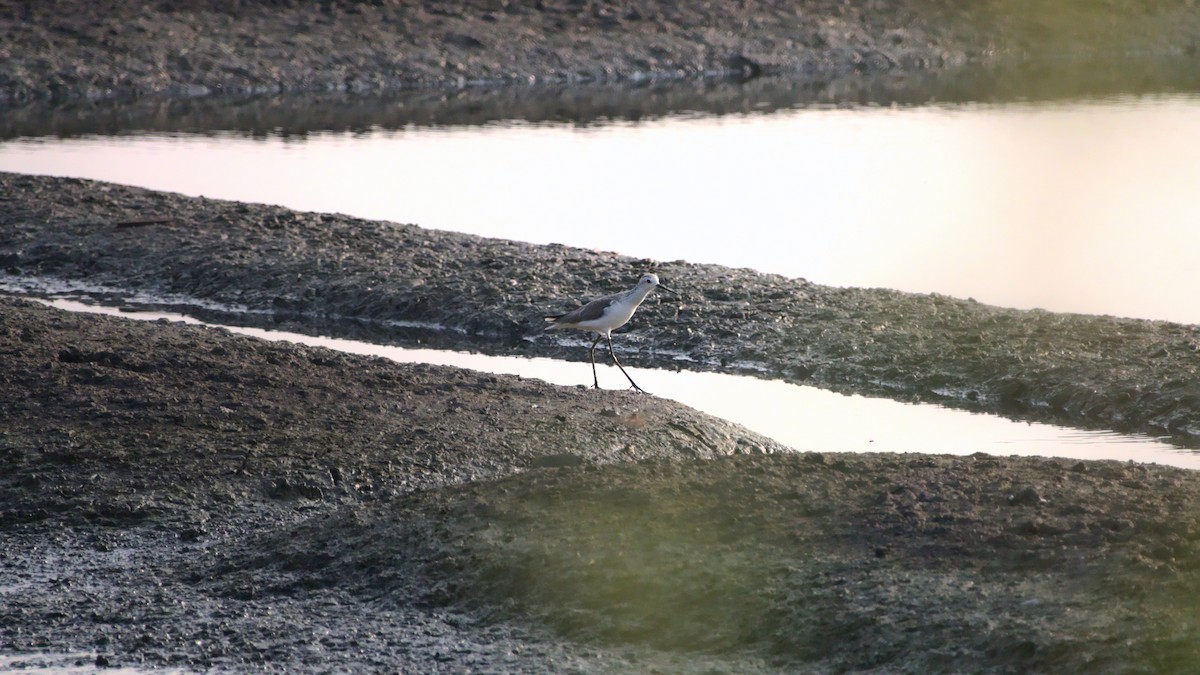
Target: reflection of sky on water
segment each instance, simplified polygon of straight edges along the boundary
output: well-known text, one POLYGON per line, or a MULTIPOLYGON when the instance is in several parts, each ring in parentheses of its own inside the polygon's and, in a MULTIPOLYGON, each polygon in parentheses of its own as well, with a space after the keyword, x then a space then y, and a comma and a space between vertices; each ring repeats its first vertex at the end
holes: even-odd
MULTIPOLYGON (((1200 453, 1179 449, 1151 438, 1075 430, 1043 424, 1031 424, 929 405, 910 405, 886 399, 844 395, 783 382, 719 374, 627 368, 639 383, 651 392, 742 425, 799 450, 827 452, 916 452, 965 455, 980 451, 995 455, 1033 455, 1088 459, 1132 460, 1200 469, 1200 453)), ((264 338, 326 347, 349 353, 378 356, 401 362, 447 365, 487 372, 521 375, 561 385, 590 385, 591 373, 589 364, 540 358, 501 357, 423 349, 408 349, 335 338, 318 337, 252 328, 226 327, 233 332, 264 338)), ((145 320, 166 319, 200 323, 194 319, 176 314, 153 312, 120 312, 68 300, 54 300, 54 306, 75 311, 96 311, 145 320)), ((603 366, 599 372, 602 388, 624 389, 626 380, 614 366, 603 366)))
POLYGON ((302 141, 221 136, 138 136, 0 143, 0 169, 87 177, 211 197, 278 204, 541 243, 555 242, 659 259, 744 266, 825 283, 944 293, 999 305, 1200 322, 1200 276, 1193 274, 1194 251, 1200 250, 1200 202, 1195 197, 1200 171, 1200 97, 1175 96, 1042 106, 1030 105, 795 110, 769 115, 676 119, 586 127, 517 125, 410 130, 352 135, 317 133, 302 141))

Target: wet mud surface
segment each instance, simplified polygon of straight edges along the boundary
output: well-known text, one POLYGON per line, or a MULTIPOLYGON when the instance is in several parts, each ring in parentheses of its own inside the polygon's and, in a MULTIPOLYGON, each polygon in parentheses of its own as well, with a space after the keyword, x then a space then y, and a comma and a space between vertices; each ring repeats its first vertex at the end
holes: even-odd
POLYGON ((26 302, 5 300, 0 310, 3 481, 0 504, 4 557, 0 641, 5 652, 88 647, 123 664, 241 667, 255 664, 302 670, 357 666, 423 671, 447 662, 457 670, 479 661, 486 669, 559 671, 573 663, 572 651, 538 637, 539 626, 519 630, 502 622, 486 623, 454 603, 434 603, 380 586, 375 593, 358 594, 358 587, 284 589, 293 573, 256 573, 248 558, 279 547, 256 541, 352 506, 388 504, 408 495, 552 467, 592 467, 651 458, 702 460, 731 454, 781 451, 772 441, 668 401, 618 392, 601 395, 521 379, 345 356, 331 351, 265 343, 215 330, 73 315, 26 302))
POLYGON ((939 672, 1189 672, 1200 663, 1200 473, 1149 465, 1021 458, 795 453, 742 429, 663 399, 376 359, 236 336, 219 329, 68 313, 24 300, 0 299, 0 548, 0 652, 82 652, 104 665, 212 669, 583 672, 939 672))
MULTIPOLYGON (((1200 665, 1200 473, 1150 465, 970 456, 796 454, 761 436, 665 400, 267 343, 213 329, 76 315, 0 295, 0 654, 16 669, 23 654, 84 654, 87 664, 211 670, 463 672, 1195 672, 1200 665)), ((958 83, 955 68, 1007 63, 984 88, 1001 98, 1025 97, 1069 68, 1078 91, 1129 91, 1125 55, 1170 56, 1193 79, 1199 18, 1187 2, 1060 2, 1051 10, 1016 1, 970 7, 934 2, 591 3, 244 2, 225 0, 166 3, 0 2, 2 137, 115 129, 278 131, 472 123, 494 119, 633 119, 695 108, 721 113, 816 102, 928 99, 928 77, 943 77, 939 99, 979 101, 980 70, 958 83), (262 96, 207 112, 195 98, 328 91, 331 99, 295 102, 262 96), (579 84, 637 82, 646 95, 631 109, 627 97, 579 84), (343 94, 407 91, 401 105, 355 104, 343 94), (475 85, 554 85, 539 97, 475 85), (135 107, 109 109, 89 102, 135 98, 135 107), (655 83, 692 78, 694 86, 658 90, 655 83), (758 87, 766 75, 795 83, 758 87)), ((1200 445, 1199 335, 1192 325, 999 309, 956 298, 832 287, 742 270, 488 239, 332 215, 186 197, 88 181, 0 174, 0 270, 11 279, 91 287, 112 304, 163 306, 223 321, 394 342, 586 360, 584 342, 540 333, 541 318, 655 271, 683 297, 650 299, 617 344, 631 365, 735 372, 1066 424, 1169 435, 1180 445, 1200 445)), ((1158 65, 1138 71, 1147 91, 1170 90, 1158 65)))
POLYGON ((283 208, 196 198, 88 181, 0 173, 0 270, 14 276, 51 278, 123 289, 111 302, 140 293, 159 298, 158 303, 230 323, 248 323, 389 342, 472 349, 490 353, 587 360, 584 339, 543 332, 542 316, 572 309, 577 302, 625 288, 644 271, 654 271, 681 295, 652 297, 622 332, 621 357, 633 365, 743 373, 842 391, 930 402, 1065 425, 1162 435, 1191 448, 1200 443, 1200 332, 1196 327, 1165 322, 1006 309, 943 296, 823 286, 796 279, 710 265, 643 260, 555 245, 541 246, 283 208), (240 312, 203 311, 204 302, 243 308, 240 312))
POLYGON ((834 0, 683 3, 625 0, 607 2, 466 0, 431 5, 390 0, 331 0, 322 2, 227 0, 105 2, 0 0, 0 56, 8 66, 0 74, 0 104, 26 101, 295 92, 369 92, 504 84, 608 82, 775 75, 816 81, 850 74, 917 73, 952 69, 965 65, 1034 60, 1046 64, 1093 60, 1110 65, 1127 57, 1196 56, 1200 20, 1188 0, 1158 2, 1063 0, 1050 6, 1018 0, 969 5, 932 0, 891 0, 851 4, 834 0))
POLYGON ((133 131, 199 134, 234 133, 249 136, 275 135, 291 139, 318 132, 399 131, 412 126, 441 127, 502 122, 602 125, 614 120, 639 121, 683 114, 732 115, 764 115, 805 106, 943 105, 1068 100, 1091 97, 1160 95, 1165 92, 1200 92, 1200 73, 1194 57, 1178 55, 1148 59, 1116 60, 1102 64, 1087 60, 1067 60, 1044 64, 1022 63, 943 70, 899 71, 814 78, 766 76, 751 79, 721 78, 633 82, 416 89, 358 94, 347 92, 191 97, 148 97, 102 101, 81 100, 37 101, 5 108, 0 118, 0 139, 53 136, 118 135, 133 131))

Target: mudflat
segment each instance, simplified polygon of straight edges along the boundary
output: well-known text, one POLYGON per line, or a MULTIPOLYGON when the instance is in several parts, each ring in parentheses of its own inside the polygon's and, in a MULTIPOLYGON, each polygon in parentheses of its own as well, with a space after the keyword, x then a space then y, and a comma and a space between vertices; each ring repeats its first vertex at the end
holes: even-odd
POLYGON ((0 173, 0 269, 12 275, 50 277, 150 294, 183 305, 223 305, 251 310, 212 318, 395 342, 407 341, 495 353, 586 360, 586 351, 543 334, 543 315, 626 286, 644 272, 653 271, 682 294, 667 301, 654 297, 639 310, 637 329, 624 338, 632 365, 746 373, 841 391, 939 403, 1016 418, 1166 436, 1189 448, 1200 444, 1200 333, 1196 327, 1166 322, 1007 309, 945 296, 823 286, 803 280, 712 265, 647 260, 562 246, 540 246, 331 214, 305 213, 277 207, 198 198, 91 181, 0 173), (402 328, 415 323, 429 330, 402 328))
POLYGON ((558 387, 513 377, 393 362, 231 335, 223 330, 66 313, 26 300, 0 300, 0 462, 0 538, 3 546, 0 642, 7 653, 85 651, 100 664, 226 669, 583 672, 1035 671, 1185 672, 1200 662, 1200 473, 1150 465, 1026 458, 795 453, 756 435, 671 402, 632 393, 558 387))
POLYGON ((955 3, 942 0, 810 1, 695 2, 539 0, 535 2, 488 0, 416 3, 399 0, 189 0, 185 2, 56 0, 43 2, 0 1, 0 54, 6 65, 0 76, 0 102, 296 92, 378 92, 398 89, 686 79, 700 77, 783 75, 792 78, 828 78, 847 74, 912 73, 1037 60, 1043 64, 1082 60, 1111 64, 1133 56, 1195 56, 1200 20, 1189 0, 1091 2, 1087 0, 1059 0, 1052 5, 1016 0, 982 3, 955 3))
MULTIPOLYGON (((1011 457, 802 453, 670 401, 258 341, 214 329, 71 314, 30 301, 0 296, 0 652, 5 668, 42 663, 228 670, 458 672, 1193 672, 1200 667, 1200 473, 1151 465, 1011 457)), ((220 320, 509 354, 581 359, 584 354, 540 335, 541 315, 566 299, 592 298, 653 270, 684 297, 646 303, 623 342, 630 364, 739 372, 1057 423, 1168 435, 1185 447, 1200 444, 1200 336, 1191 325, 1003 309, 943 296, 833 287, 742 270, 480 238, 403 225, 176 195, 90 181, 0 174, 0 271, 91 286, 127 305, 132 295, 220 320)), ((184 99, 224 94, 417 91, 459 100, 464 115, 526 83, 554 84, 567 100, 586 82, 639 82, 774 75, 802 83, 855 74, 910 77, 973 65, 1101 60, 1132 53, 1195 57, 1200 18, 1188 2, 1057 2, 1053 8, 1014 0, 970 6, 926 0, 862 3, 406 2, 0 2, 0 104, 83 102, 83 108, 6 108, 4 135, 18 134, 37 118, 124 114, 86 109, 89 100, 138 99, 142 116, 175 130, 184 99)), ((353 121, 356 113, 339 99, 322 104, 353 121)), ((734 89, 719 105, 736 111, 744 93, 734 89)), ((557 93, 536 114, 560 115, 557 93)), ((605 102, 585 101, 587 114, 604 115, 605 102)), ((250 104, 233 112, 253 118, 264 111, 250 104)), ((678 107, 664 94, 652 111, 678 107)))
MULTIPOLYGON (((1200 588, 1200 474, 1158 466, 976 456, 798 454, 740 428, 658 398, 379 360, 234 336, 220 330, 77 315, 10 298, 0 311, 4 473, 0 500, 6 588, 0 616, 5 650, 20 653, 83 647, 107 664, 230 668, 579 671, 1082 670, 1182 672, 1199 662, 1196 607, 1200 588)), ((0 218, 0 263, 10 273, 132 290, 184 307, 222 318, 404 343, 412 340, 500 353, 582 357, 537 333, 542 309, 558 298, 591 296, 624 273, 653 268, 684 291, 682 299, 646 305, 624 342, 635 364, 759 372, 840 389, 955 403, 1017 415, 1194 435, 1196 336, 1188 325, 998 309, 944 297, 828 287, 741 270, 631 259, 563 247, 543 247, 279 208, 197 199, 95 182, 4 174, 0 218)))

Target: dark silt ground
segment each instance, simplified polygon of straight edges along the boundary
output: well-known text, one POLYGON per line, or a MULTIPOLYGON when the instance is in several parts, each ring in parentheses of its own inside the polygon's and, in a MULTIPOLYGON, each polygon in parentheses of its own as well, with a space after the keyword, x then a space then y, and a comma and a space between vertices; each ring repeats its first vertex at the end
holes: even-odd
MULTIPOLYGON (((793 454, 754 434, 654 397, 393 363, 231 336, 224 331, 81 316, 9 299, 0 308, 3 577, 0 648, 17 653, 90 649, 110 663, 225 668, 693 672, 803 671, 1188 672, 1200 662, 1200 474, 1155 466, 1018 458, 793 454)), ((610 289, 651 268, 682 290, 681 298, 647 302, 621 342, 627 363, 769 374, 837 389, 941 402, 1066 423, 1169 432, 1186 444, 1197 436, 1196 329, 1167 323, 1007 310, 944 297, 829 287, 742 270, 640 260, 558 246, 542 247, 330 215, 186 197, 88 181, 0 174, 0 263, 7 274, 123 288, 110 303, 134 291, 196 313, 204 302, 241 306, 212 318, 391 341, 579 359, 585 350, 538 333, 543 308, 610 289), (402 328, 395 322, 440 324, 440 330, 402 328)))
POLYGON ((88 181, 0 174, 0 269, 12 275, 45 276, 252 309, 265 315, 224 317, 232 321, 255 320, 304 332, 317 330, 384 341, 416 341, 497 353, 585 359, 587 351, 543 331, 542 315, 572 308, 563 299, 587 299, 624 287, 644 271, 654 271, 683 293, 677 299, 654 299, 639 311, 639 321, 623 340, 630 364, 757 374, 847 392, 868 393, 1070 425, 1170 436, 1183 446, 1200 446, 1200 333, 1196 327, 1163 322, 1005 309, 938 295, 915 295, 886 290, 827 287, 795 279, 709 265, 641 260, 560 246, 543 247, 331 214, 301 213, 278 207, 209 200, 88 181), (404 331, 394 322, 426 322, 447 328, 439 331, 404 331))
MULTIPOLYGON (((83 652, 88 664, 246 672, 1039 672, 1190 673, 1200 671, 1200 474, 1161 466, 1030 458, 801 453, 668 400, 362 357, 235 336, 222 330, 79 315, 0 295, 0 669, 83 652)), ((758 75, 788 78, 795 86, 767 106, 904 97, 931 77, 948 97, 974 100, 981 75, 1001 98, 1021 98, 1069 70, 1079 81, 1044 91, 1091 91, 1133 54, 1167 57, 1194 82, 1200 18, 1189 2, 954 3, 926 0, 707 3, 294 1, 0 2, 0 137, 111 126, 191 131, 202 113, 225 116, 220 129, 280 129, 281 108, 305 107, 312 117, 286 132, 518 117, 588 121, 613 116, 609 98, 581 82, 642 82, 641 115, 691 108, 693 99, 726 112, 763 100, 758 75), (209 94, 384 92, 404 97, 403 113, 382 122, 349 98, 259 98, 202 106, 209 94), (746 79, 723 89, 704 79, 662 90, 662 82, 700 76, 746 79), (137 99, 128 109, 93 105, 97 99, 137 99), (528 109, 527 82, 548 83, 528 109)), ((1200 447, 1200 335, 1193 325, 994 308, 963 299, 827 286, 743 270, 488 239, 395 224, 155 192, 96 182, 0 173, 0 271, 14 279, 109 287, 107 302, 131 305, 133 296, 223 321, 497 353, 583 359, 585 350, 540 332, 541 316, 655 270, 683 296, 651 299, 624 333, 622 357, 637 365, 736 372, 1066 424, 1169 435, 1182 446, 1200 447)), ((1146 92, 1166 88, 1151 66, 1137 72, 1146 92)))
POLYGON ((0 576, 0 651, 11 653, 86 651, 110 665, 302 671, 743 672, 1188 672, 1200 663, 1200 473, 1157 466, 975 456, 794 454, 763 438, 668 401, 626 392, 597 391, 431 366, 411 365, 229 335, 221 330, 66 313, 26 301, 0 300, 0 463, 0 576))
POLYGON ((780 74, 795 78, 829 78, 849 73, 918 72, 950 69, 971 63, 994 63, 1032 58, 1111 61, 1135 55, 1196 57, 1200 20, 1190 0, 1057 1, 1051 5, 1020 0, 960 4, 943 0, 874 0, 870 2, 759 0, 740 2, 697 2, 541 0, 534 2, 491 0, 414 3, 401 0, 216 0, 158 1, 0 0, 0 102, 286 92, 372 91, 481 85, 681 79, 700 76, 780 74))

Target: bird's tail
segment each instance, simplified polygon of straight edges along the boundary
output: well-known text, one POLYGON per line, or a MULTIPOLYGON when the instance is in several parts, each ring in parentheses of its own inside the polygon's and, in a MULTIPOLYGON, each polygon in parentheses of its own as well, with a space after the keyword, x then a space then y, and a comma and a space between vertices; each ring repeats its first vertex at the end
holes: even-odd
POLYGON ((547 324, 546 330, 557 328, 557 321, 565 315, 556 315, 552 316, 545 316, 543 317, 547 324))

